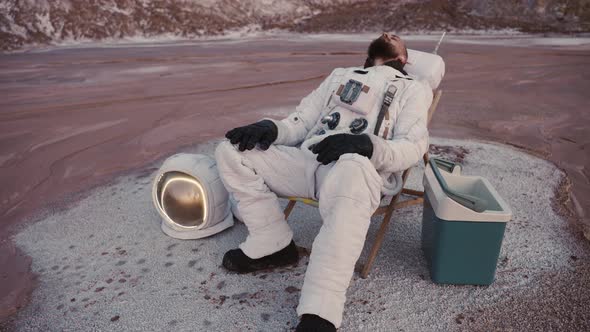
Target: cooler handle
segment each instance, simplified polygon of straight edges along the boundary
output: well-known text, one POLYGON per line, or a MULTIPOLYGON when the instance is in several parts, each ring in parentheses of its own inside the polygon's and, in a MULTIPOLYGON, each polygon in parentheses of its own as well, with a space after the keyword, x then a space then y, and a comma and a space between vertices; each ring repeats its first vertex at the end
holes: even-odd
POLYGON ((480 213, 485 211, 487 207, 486 201, 481 199, 474 196, 469 195, 457 192, 449 188, 444 177, 440 174, 439 167, 440 167, 451 173, 456 165, 456 164, 450 161, 445 160, 436 158, 431 158, 429 162, 434 174, 442 189, 445 194, 450 198, 461 205, 474 211, 480 213))

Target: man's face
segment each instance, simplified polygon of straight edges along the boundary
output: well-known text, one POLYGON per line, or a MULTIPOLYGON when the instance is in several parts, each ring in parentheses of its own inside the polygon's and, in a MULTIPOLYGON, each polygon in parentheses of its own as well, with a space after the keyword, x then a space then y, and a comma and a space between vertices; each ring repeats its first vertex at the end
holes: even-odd
MULTIPOLYGON (((384 44, 388 44, 392 46, 396 50, 399 55, 397 57, 388 59, 377 59, 377 62, 381 62, 379 60, 387 61, 392 60, 397 60, 404 64, 407 62, 405 55, 404 56, 406 47, 404 41, 398 36, 394 34, 384 32, 376 41, 378 44, 382 44, 384 49, 385 48, 384 44)), ((375 63, 378 64, 380 63, 375 63)))
POLYGON ((398 36, 394 34, 387 33, 383 33, 383 37, 390 43, 398 50, 404 50, 406 47, 404 41, 398 36))

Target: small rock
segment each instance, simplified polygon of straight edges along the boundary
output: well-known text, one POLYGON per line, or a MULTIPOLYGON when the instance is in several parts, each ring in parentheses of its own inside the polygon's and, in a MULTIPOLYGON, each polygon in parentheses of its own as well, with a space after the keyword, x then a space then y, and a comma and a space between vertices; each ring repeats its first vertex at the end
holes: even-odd
POLYGON ((290 294, 295 293, 301 290, 296 287, 292 286, 287 286, 289 287, 285 288, 285 291, 290 294))
POLYGON ((465 318, 466 317, 462 314, 458 314, 455 319, 455 322, 458 324, 462 324, 462 323, 465 318))

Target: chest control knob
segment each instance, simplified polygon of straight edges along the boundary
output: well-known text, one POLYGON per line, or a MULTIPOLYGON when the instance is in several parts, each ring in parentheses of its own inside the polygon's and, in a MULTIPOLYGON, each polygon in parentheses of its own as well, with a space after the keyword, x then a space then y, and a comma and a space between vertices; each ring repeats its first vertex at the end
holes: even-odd
POLYGON ((332 113, 332 114, 325 116, 321 119, 321 123, 323 124, 327 124, 329 129, 332 130, 336 128, 339 123, 340 119, 340 113, 336 112, 332 113))
POLYGON ((351 131, 351 133, 355 134, 359 134, 363 132, 368 126, 368 122, 366 119, 362 118, 357 118, 351 123, 349 127, 351 131))

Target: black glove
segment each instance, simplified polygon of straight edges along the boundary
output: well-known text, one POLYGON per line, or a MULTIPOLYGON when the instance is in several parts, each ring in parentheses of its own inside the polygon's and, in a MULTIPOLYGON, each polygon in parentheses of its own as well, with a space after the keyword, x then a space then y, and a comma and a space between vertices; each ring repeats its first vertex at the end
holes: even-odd
POLYGON ((232 129, 225 134, 225 137, 229 139, 232 144, 239 144, 239 151, 251 150, 258 144, 262 150, 267 150, 272 143, 277 139, 278 133, 278 129, 274 122, 269 120, 264 120, 245 126, 232 129))
POLYGON ((371 140, 368 135, 364 134, 358 135, 341 133, 330 136, 327 137, 313 147, 312 152, 318 155, 317 157, 317 161, 325 165, 337 160, 338 160, 341 155, 348 153, 356 153, 371 158, 373 151, 373 145, 371 140))

